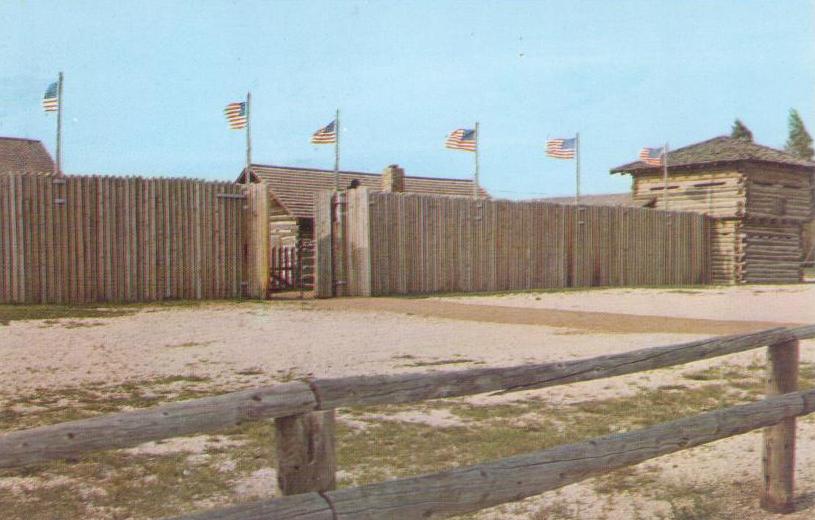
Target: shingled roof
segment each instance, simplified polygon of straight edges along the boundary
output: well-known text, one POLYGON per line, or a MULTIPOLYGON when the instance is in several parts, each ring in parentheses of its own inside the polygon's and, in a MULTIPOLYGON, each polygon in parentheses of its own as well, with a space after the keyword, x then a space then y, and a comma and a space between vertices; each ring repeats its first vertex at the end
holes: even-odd
MULTIPOLYGON (((669 151, 668 156, 668 168, 685 168, 716 165, 739 162, 748 162, 769 163, 807 169, 815 169, 815 163, 800 159, 784 151, 757 144, 745 139, 739 139, 726 136, 721 136, 711 139, 669 151)), ((639 160, 610 169, 610 173, 631 173, 659 169, 659 166, 650 166, 639 160)))
POLYGON ((54 162, 40 141, 20 138, 6 137, 0 137, 0 175, 14 173, 54 174, 54 162))
MULTIPOLYGON (((266 183, 275 199, 293 216, 299 218, 313 218, 313 206, 314 194, 319 191, 335 189, 334 171, 309 168, 286 167, 262 165, 252 165, 252 180, 266 183)), ((404 191, 411 193, 471 197, 473 193, 473 181, 468 179, 454 179, 406 176, 404 180, 404 191)), ((375 191, 382 191, 382 174, 347 171, 340 171, 340 184, 344 189, 354 180, 358 180, 360 185, 375 191)), ((482 197, 488 198, 489 194, 481 187, 480 192, 482 197)), ((237 181, 242 183, 243 171, 237 181)))
MULTIPOLYGON (((611 206, 642 207, 647 203, 635 201, 631 192, 624 193, 603 194, 583 195, 580 196, 580 204, 590 206, 611 206)), ((567 197, 552 197, 535 199, 535 201, 559 204, 575 204, 575 196, 569 196, 567 197)))

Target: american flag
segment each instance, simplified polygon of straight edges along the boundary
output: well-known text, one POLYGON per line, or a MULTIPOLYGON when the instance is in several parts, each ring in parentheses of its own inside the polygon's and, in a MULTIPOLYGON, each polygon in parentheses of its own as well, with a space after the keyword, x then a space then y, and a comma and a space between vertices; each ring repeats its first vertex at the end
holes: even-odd
POLYGON ((337 134, 336 129, 336 119, 324 127, 313 133, 311 140, 311 144, 331 144, 336 143, 337 134))
POLYGON ((58 82, 54 82, 49 85, 46 91, 43 98, 42 103, 43 109, 47 112, 58 111, 59 105, 58 82))
POLYGON ((473 129, 458 129, 449 134, 445 142, 445 148, 475 152, 477 144, 476 141, 476 131, 473 129))
POLYGON ((652 148, 644 147, 639 154, 639 159, 643 162, 648 165, 655 166, 660 166, 664 163, 662 162, 664 155, 664 147, 656 148, 652 148))
POLYGON ((576 138, 551 138, 546 140, 546 155, 549 157, 559 159, 573 159, 576 155, 576 138))
POLYGON ((246 111, 246 102, 235 102, 227 105, 224 110, 225 116, 231 129, 244 129, 247 125, 248 119, 246 111))

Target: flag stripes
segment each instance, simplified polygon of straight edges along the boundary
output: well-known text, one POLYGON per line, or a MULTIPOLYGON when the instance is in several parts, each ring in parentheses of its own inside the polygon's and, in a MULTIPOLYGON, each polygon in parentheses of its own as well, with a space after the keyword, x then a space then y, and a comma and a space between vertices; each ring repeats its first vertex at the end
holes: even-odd
POLYGON ((449 134, 445 142, 445 148, 473 152, 475 152, 477 147, 476 137, 477 139, 476 131, 472 129, 458 129, 449 134))
POLYGON ((235 102, 227 105, 224 110, 224 114, 228 122, 230 128, 236 130, 246 128, 248 120, 245 102, 235 102))
POLYGON ((576 157, 576 138, 552 138, 546 140, 546 155, 549 157, 559 159, 572 159, 576 157))
POLYGON ((329 124, 313 133, 311 140, 311 144, 333 144, 337 142, 336 119, 329 124))
POLYGON ((52 82, 48 87, 44 95, 42 102, 42 106, 45 112, 51 112, 58 111, 59 105, 58 82, 52 82))
POLYGON ((643 147, 639 154, 639 159, 646 164, 652 166, 661 166, 663 163, 663 158, 665 154, 665 147, 653 148, 643 147))

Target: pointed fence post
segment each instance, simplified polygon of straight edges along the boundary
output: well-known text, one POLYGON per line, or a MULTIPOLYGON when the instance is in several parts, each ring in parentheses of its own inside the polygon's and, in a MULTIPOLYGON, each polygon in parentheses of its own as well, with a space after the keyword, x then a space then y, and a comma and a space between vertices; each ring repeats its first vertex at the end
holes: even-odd
MULTIPOLYGON (((760 500, 761 507, 768 511, 779 513, 791 513, 794 509, 794 488, 796 417, 786 419, 775 425, 764 429, 762 462, 763 468, 763 487, 760 500)), ((798 391, 799 355, 799 340, 792 340, 768 346, 767 355, 767 387, 766 392, 768 397, 798 391)))

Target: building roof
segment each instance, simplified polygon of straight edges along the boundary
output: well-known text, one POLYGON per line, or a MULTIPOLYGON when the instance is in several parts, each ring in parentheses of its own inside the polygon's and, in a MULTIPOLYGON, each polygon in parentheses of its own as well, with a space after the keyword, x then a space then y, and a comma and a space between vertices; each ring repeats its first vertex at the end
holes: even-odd
MULTIPOLYGON (((797 158, 788 152, 757 144, 745 139, 734 138, 727 136, 721 136, 693 144, 674 150, 670 150, 668 154, 668 168, 675 168, 709 166, 738 162, 749 162, 770 163, 793 167, 797 169, 805 168, 810 170, 815 169, 815 163, 797 158)), ((635 173, 659 169, 659 166, 650 166, 639 160, 610 169, 610 173, 635 173)))
MULTIPOLYGON (((285 167, 252 164, 252 179, 266 183, 275 199, 293 216, 299 218, 313 218, 313 208, 314 194, 320 191, 335 189, 334 171, 309 168, 285 167)), ((473 181, 468 179, 452 179, 406 176, 404 180, 404 191, 411 193, 471 197, 473 193, 473 181)), ((381 191, 381 174, 346 171, 340 171, 340 184, 344 189, 355 179, 359 181, 360 186, 369 188, 373 191, 381 191)), ((489 194, 481 187, 480 192, 483 197, 488 198, 489 194)), ((243 178, 243 171, 237 181, 241 182, 243 178)))
MULTIPOLYGON (((615 206, 638 207, 642 207, 645 203, 634 200, 631 191, 624 193, 580 195, 580 204, 590 206, 615 206)), ((559 204, 575 204, 575 196, 567 197, 554 197, 535 199, 535 201, 559 204)))
POLYGON ((54 164, 52 159, 41 142, 36 140, 8 137, 0 137, 0 174, 20 173, 53 174, 54 170, 54 164))

